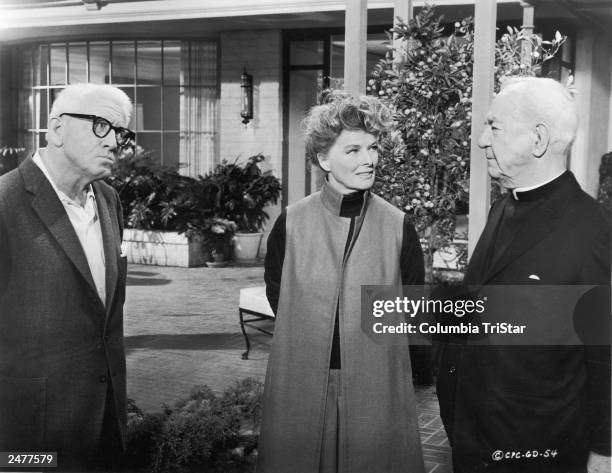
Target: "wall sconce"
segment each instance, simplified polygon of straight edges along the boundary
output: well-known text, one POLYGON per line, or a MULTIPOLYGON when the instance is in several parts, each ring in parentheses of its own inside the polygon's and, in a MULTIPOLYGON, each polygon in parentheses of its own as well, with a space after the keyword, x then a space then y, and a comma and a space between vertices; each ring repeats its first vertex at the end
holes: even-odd
POLYGON ((246 125, 253 117, 253 76, 247 73, 245 67, 241 76, 241 97, 242 105, 240 115, 242 118, 242 123, 246 125))
POLYGON ((88 11, 95 11, 99 10, 108 3, 106 2, 95 0, 82 0, 82 2, 85 6, 88 11))

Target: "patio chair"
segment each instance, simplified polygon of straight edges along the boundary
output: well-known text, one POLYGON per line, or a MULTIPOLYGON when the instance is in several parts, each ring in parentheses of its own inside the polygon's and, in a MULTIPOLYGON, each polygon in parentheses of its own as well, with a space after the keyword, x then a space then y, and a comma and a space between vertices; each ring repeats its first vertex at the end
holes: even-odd
POLYGON ((239 312, 240 326, 246 342, 246 350, 242 355, 242 359, 248 359, 250 348, 250 343, 248 335, 245 329, 246 325, 265 334, 272 336, 273 332, 253 324, 268 320, 274 320, 275 316, 268 302, 266 295, 265 286, 259 286, 240 289, 239 302, 239 312), (245 315, 251 316, 246 319, 245 315))

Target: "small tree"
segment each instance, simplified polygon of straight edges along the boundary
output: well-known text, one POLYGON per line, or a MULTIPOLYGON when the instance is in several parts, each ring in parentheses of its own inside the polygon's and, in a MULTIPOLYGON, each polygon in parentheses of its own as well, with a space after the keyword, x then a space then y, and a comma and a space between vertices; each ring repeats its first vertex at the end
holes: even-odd
MULTIPOLYGON (((458 212, 467 210, 469 183, 470 138, 472 110, 473 26, 471 17, 454 23, 454 32, 445 38, 441 15, 437 17, 434 6, 426 6, 407 24, 398 19, 398 24, 389 31, 402 41, 400 47, 377 64, 368 85, 368 92, 376 95, 390 106, 394 114, 394 126, 382 144, 382 152, 374 191, 411 215, 417 230, 426 240, 425 253, 426 281, 433 282, 433 253, 451 247, 455 229, 455 218, 458 212)), ((510 28, 496 44, 496 89, 504 78, 519 75, 535 75, 543 62, 553 56, 564 39, 559 33, 552 42, 545 42, 535 35, 527 35, 516 28, 510 28), (531 60, 526 64, 521 63, 521 47, 524 41, 529 41, 533 49, 531 60)), ((459 260, 465 262, 464 253, 459 260)))

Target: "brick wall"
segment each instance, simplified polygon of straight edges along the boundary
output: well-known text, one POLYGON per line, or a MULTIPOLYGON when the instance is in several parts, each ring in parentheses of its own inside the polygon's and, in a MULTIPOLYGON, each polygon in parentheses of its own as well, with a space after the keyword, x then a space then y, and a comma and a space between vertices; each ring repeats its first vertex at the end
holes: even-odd
MULTIPOLYGON (((232 160, 239 156, 244 159, 261 151, 266 157, 265 168, 274 170, 279 179, 282 175, 282 51, 282 34, 280 30, 264 30, 262 31, 243 31, 222 33, 220 37, 220 118, 219 149, 221 158, 232 160), (241 104, 240 76, 244 67, 253 77, 253 119, 246 126, 242 124, 240 114, 241 104)), ((267 226, 268 231, 279 212, 279 208, 274 208, 269 211, 271 218, 267 226)), ((260 255, 265 254, 265 236, 260 255)))
POLYGON ((220 158, 233 159, 239 155, 245 158, 259 152, 264 153, 270 166, 280 172, 281 167, 282 131, 281 86, 282 78, 282 36, 279 30, 269 31, 246 31, 222 33, 220 44, 221 63, 220 70, 221 87, 220 100, 220 158), (246 126, 240 122, 241 99, 240 76, 244 67, 253 77, 253 119, 246 126))

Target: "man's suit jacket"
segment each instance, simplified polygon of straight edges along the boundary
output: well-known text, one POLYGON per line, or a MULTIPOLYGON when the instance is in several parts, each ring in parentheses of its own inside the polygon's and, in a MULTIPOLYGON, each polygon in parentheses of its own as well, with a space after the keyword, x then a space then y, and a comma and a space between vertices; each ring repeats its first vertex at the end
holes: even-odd
MULTIPOLYGON (((455 472, 504 471, 571 471, 584 469, 589 450, 610 455, 610 346, 476 346, 457 340, 445 346, 439 371, 438 385, 441 413, 453 450, 455 472), (531 457, 499 460, 493 458, 495 452, 531 452, 531 457), (534 459, 533 450, 539 451, 534 459)), ((485 229, 479 240, 467 269, 465 282, 472 286, 535 284, 549 285, 610 284, 610 225, 608 215, 592 198, 582 191, 571 172, 566 172, 554 183, 553 188, 526 218, 519 230, 507 243, 507 247, 491 252, 497 226, 510 194, 503 197, 492 207, 485 229), (532 275, 537 275, 540 280, 534 281, 532 275)))
POLYGON ((59 461, 80 463, 94 454, 102 441, 102 426, 105 412, 119 427, 121 438, 113 439, 118 443, 123 441, 126 418, 126 370, 123 337, 123 305, 125 296, 126 260, 121 256, 122 216, 118 195, 111 187, 100 181, 93 183, 102 232, 106 270, 106 299, 103 304, 96 291, 86 257, 65 210, 50 183, 31 159, 27 159, 15 170, 0 178, 0 451, 59 451, 59 461))

